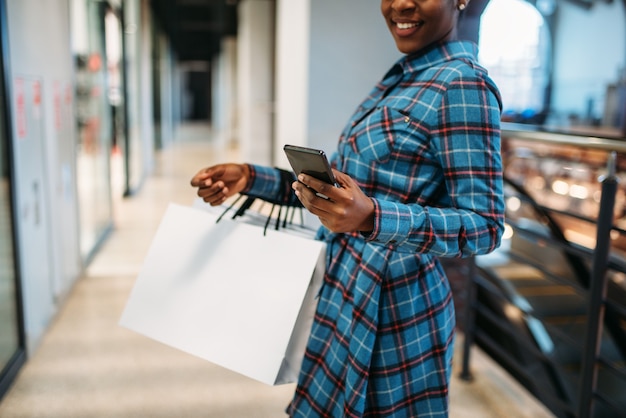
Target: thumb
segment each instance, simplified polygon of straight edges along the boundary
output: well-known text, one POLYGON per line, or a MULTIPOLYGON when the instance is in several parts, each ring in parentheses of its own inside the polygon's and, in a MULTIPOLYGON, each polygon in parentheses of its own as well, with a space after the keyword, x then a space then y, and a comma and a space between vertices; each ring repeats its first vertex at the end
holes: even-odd
POLYGON ((206 172, 207 173, 209 177, 214 178, 212 177, 218 178, 222 177, 225 173, 225 166, 221 165, 219 165, 208 168, 206 172))
POLYGON ((214 178, 219 178, 224 175, 225 169, 222 167, 214 166, 202 170, 192 178, 191 182, 192 186, 197 187, 205 187, 210 186, 214 178), (207 183, 207 179, 209 182, 207 183))

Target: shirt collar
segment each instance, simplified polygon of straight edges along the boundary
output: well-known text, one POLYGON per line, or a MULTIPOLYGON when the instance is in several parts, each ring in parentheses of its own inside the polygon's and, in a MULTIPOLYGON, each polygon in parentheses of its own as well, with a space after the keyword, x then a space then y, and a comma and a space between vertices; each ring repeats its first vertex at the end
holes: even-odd
POLYGON ((425 69, 455 59, 460 59, 471 62, 476 62, 478 51, 477 45, 470 41, 452 41, 450 42, 436 44, 420 52, 402 57, 394 66, 385 77, 397 75, 400 71, 405 74, 425 69))

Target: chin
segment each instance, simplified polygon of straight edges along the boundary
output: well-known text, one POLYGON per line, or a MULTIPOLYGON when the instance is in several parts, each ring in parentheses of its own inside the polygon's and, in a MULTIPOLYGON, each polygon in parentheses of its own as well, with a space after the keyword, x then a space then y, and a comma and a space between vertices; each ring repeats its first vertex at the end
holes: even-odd
POLYGON ((410 42, 406 42, 406 40, 396 39, 396 46, 399 51, 404 54, 411 54, 418 51, 423 48, 420 47, 420 46, 410 42))
POLYGON ((402 47, 398 45, 397 48, 401 53, 408 55, 412 54, 419 51, 422 48, 416 48, 402 47))

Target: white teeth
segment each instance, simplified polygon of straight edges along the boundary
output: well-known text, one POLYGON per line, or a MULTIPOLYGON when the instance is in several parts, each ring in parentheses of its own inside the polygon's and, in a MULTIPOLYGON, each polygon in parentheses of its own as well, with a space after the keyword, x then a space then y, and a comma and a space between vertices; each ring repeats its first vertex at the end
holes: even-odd
POLYGON ((396 23, 396 24, 398 28, 403 30, 404 29, 409 29, 417 26, 417 24, 415 23, 396 23))

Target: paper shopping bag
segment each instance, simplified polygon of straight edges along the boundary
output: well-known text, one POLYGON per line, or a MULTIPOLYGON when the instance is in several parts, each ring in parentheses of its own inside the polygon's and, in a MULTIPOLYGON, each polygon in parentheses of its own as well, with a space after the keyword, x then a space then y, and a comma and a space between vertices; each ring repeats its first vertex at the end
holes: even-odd
POLYGON ((297 376, 312 318, 317 290, 323 273, 324 243, 302 235, 268 229, 264 236, 262 227, 246 223, 244 218, 236 221, 225 218, 216 224, 217 213, 170 203, 159 226, 120 320, 121 325, 153 339, 270 385, 293 382, 297 376), (317 282, 311 281, 319 261, 317 282))

